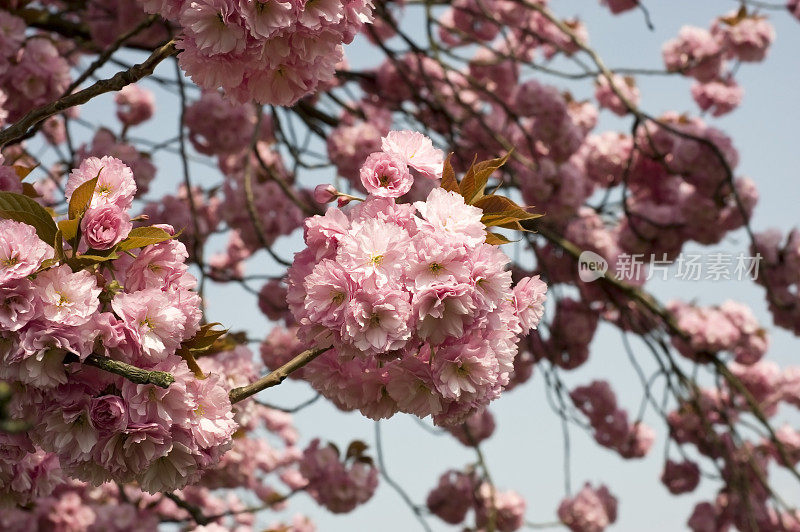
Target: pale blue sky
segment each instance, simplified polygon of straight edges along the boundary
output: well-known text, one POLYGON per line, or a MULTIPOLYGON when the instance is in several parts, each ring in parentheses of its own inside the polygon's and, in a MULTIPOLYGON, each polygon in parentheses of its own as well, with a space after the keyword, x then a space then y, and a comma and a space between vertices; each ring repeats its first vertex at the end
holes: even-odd
MULTIPOLYGON (((797 225, 800 194, 798 135, 800 83, 800 23, 782 11, 770 15, 778 35, 765 64, 743 64, 736 78, 746 91, 742 108, 725 118, 709 120, 730 134, 740 154, 739 174, 753 178, 762 194, 752 224, 758 230, 773 226, 786 228, 797 225)), ((545 400, 544 380, 538 369, 532 380, 491 404, 499 428, 483 448, 498 489, 516 489, 528 503, 527 520, 534 522, 552 522, 564 489, 561 424, 545 400)), ((576 427, 571 428, 573 490, 586 481, 606 483, 620 501, 619 518, 612 530, 665 532, 685 529, 685 523, 695 502, 712 498, 719 484, 704 479, 696 493, 672 497, 658 481, 664 458, 664 429, 659 418, 651 413, 644 418, 659 434, 648 458, 629 462, 596 445, 588 434, 576 427)), ((686 23, 706 27, 713 17, 739 5, 731 0, 645 0, 656 29, 648 31, 638 10, 615 18, 594 0, 554 0, 553 9, 560 15, 579 14, 589 27, 590 41, 612 67, 661 67, 660 46, 686 23)), ((389 472, 420 504, 446 468, 460 468, 476 459, 473 452, 448 437, 430 435, 408 416, 400 415, 382 423, 384 447, 389 472)), ((784 365, 800 364, 796 338, 773 327, 765 307, 762 289, 746 282, 653 282, 649 287, 661 299, 681 298, 711 305, 732 298, 751 304, 762 323, 771 331, 772 346, 767 357, 784 365)), ((302 494, 291 500, 289 513, 302 512, 312 517, 322 532, 380 530, 384 532, 419 530, 419 524, 394 491, 382 481, 375 498, 349 515, 333 516, 302 494)), ((628 360, 617 330, 602 325, 592 345, 590 361, 576 371, 561 374, 570 387, 600 378, 610 380, 620 402, 634 417, 642 396, 641 386, 628 360)), ((355 413, 342 413, 321 400, 294 416, 304 442, 318 436, 342 445, 356 438, 373 444, 374 423, 355 413)), ((209 288, 209 317, 234 329, 246 329, 256 337, 264 337, 270 326, 257 310, 253 297, 234 285, 209 288)), ((655 115, 668 110, 696 113, 686 78, 653 76, 638 78, 643 108, 655 115)), ((177 129, 175 99, 149 83, 158 93, 159 118, 130 132, 157 141, 172 137, 177 129)), ((314 394, 306 384, 289 381, 261 396, 269 402, 287 406, 297 404, 314 394)), ((173 192, 182 178, 175 157, 164 154, 156 158, 160 169, 153 193, 173 192)), ((85 118, 114 125, 109 95, 82 111, 85 118)), ((352 65, 371 65, 380 59, 375 51, 357 42, 346 51, 352 65)), ((538 78, 568 89, 581 99, 592 95, 591 80, 565 86, 561 79, 538 78)), ((746 250, 747 238, 741 231, 731 235, 716 249, 734 253, 746 250)), ((602 111, 598 132, 613 128, 630 130, 630 121, 602 111)), ((219 179, 218 171, 194 163, 191 171, 196 182, 213 183, 219 179)), ((248 267, 248 273, 275 272, 269 258, 261 252, 248 267)), ((778 480, 786 500, 800 501, 800 488, 790 481, 778 480)), ((298 238, 281 239, 275 249, 285 258, 298 249, 298 238)), ((455 530, 432 516, 427 520, 434 530, 455 530)), ((645 367, 652 367, 648 351, 633 346, 645 367)), ((310 176, 308 182, 332 181, 333 173, 310 176)), ((174 66, 166 63, 157 72, 172 77, 174 66)), ((274 521, 272 515, 264 515, 264 524, 274 521)), ((76 138, 84 137, 76 126, 76 138)), ((790 416, 797 427, 798 415, 790 416)))

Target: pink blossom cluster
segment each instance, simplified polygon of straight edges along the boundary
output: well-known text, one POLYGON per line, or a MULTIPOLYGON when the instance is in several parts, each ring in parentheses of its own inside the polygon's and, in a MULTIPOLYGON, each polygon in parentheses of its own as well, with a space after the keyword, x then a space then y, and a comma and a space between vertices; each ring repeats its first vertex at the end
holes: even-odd
POLYGON ((627 200, 627 217, 620 222, 618 238, 622 249, 629 254, 639 253, 646 257, 653 255, 657 259, 672 260, 686 242, 692 240, 707 245, 719 242, 726 233, 742 226, 745 219, 749 218, 758 200, 758 193, 751 179, 731 175, 738 164, 738 153, 728 137, 716 128, 710 127, 698 119, 687 119, 671 113, 660 118, 663 122, 680 133, 695 136, 715 146, 708 145, 692 138, 681 137, 661 126, 650 124, 638 131, 635 141, 642 151, 635 155, 628 174, 629 194, 627 200))
MULTIPOLYGON (((771 506, 767 484, 773 459, 778 466, 795 465, 800 458, 800 433, 786 424, 775 432, 776 439, 767 438, 754 441, 746 439, 737 442, 731 426, 743 414, 752 412, 751 401, 755 401, 762 415, 771 418, 777 414, 780 403, 800 407, 797 396, 800 373, 796 367, 789 367, 782 371, 772 362, 761 361, 750 365, 731 364, 731 371, 740 385, 728 384, 720 388, 701 389, 692 397, 687 398, 667 416, 672 439, 680 445, 694 445, 701 454, 720 463, 723 483, 715 500, 697 504, 687 524, 692 531, 723 530, 731 526, 743 529, 755 527, 759 530, 780 531, 796 529, 797 516, 771 506)), ((671 493, 678 494, 694 490, 699 481, 698 465, 687 459, 681 462, 667 461, 661 479, 671 493)))
POLYGON ((131 84, 124 87, 116 94, 114 100, 117 106, 117 118, 127 127, 138 125, 150 119, 153 115, 155 111, 155 98, 153 93, 135 84, 131 84))
POLYGON ((561 522, 573 532, 601 532, 617 520, 617 500, 604 485, 594 488, 587 482, 582 489, 573 497, 567 497, 560 504, 558 510, 558 516, 561 522))
MULTIPOLYGON (((487 407, 474 412, 460 425, 453 425, 446 427, 446 430, 458 440, 463 445, 470 447, 474 447, 492 436, 496 426, 494 417, 487 407)), ((520 357, 519 353, 515 359, 520 357)))
POLYGON ((667 70, 695 78, 697 82, 692 87, 692 96, 702 110, 711 110, 714 116, 724 115, 738 107, 743 97, 743 89, 734 81, 731 68, 726 74, 726 59, 744 62, 758 62, 763 61, 771 44, 775 37, 775 31, 766 18, 758 14, 748 13, 743 7, 740 11, 719 17, 712 22, 710 30, 689 26, 684 26, 677 37, 664 44, 662 52, 667 70))
POLYGON ((157 170, 149 155, 139 150, 128 142, 119 138, 108 129, 100 127, 96 132, 91 143, 80 146, 76 154, 77 158, 76 164, 80 164, 84 160, 90 157, 101 158, 107 156, 117 158, 132 170, 136 186, 136 198, 148 192, 151 183, 155 178, 157 170))
MULTIPOLYGON (((82 15, 85 22, 88 27, 92 40, 104 48, 110 46, 121 36, 133 30, 146 21, 147 14, 142 9, 142 2, 138 0, 115 0, 110 2, 106 0, 88 0, 82 15)), ((169 30, 166 24, 160 23, 154 23, 136 33, 126 41, 132 45, 153 48, 169 39, 169 30)))
MULTIPOLYGON (((0 528, 9 532, 23 532, 33 530, 62 530, 86 532, 148 532, 156 529, 165 521, 177 523, 188 530, 222 532, 232 530, 239 532, 250 532, 257 530, 256 517, 244 500, 233 491, 224 493, 214 492, 204 487, 194 486, 174 491, 173 495, 179 499, 183 506, 160 494, 150 494, 131 484, 121 485, 110 482, 95 486, 76 480, 61 481, 50 494, 41 496, 34 505, 24 508, 5 508, 0 515, 0 528), (193 526, 194 518, 187 509, 189 505, 197 508, 208 521, 206 525, 193 526)), ((317 529, 307 517, 296 515, 291 522, 291 527, 271 530, 290 530, 294 532, 313 532, 317 529)), ((274 509, 281 509, 279 503, 274 509)))
POLYGON ((733 353, 736 363, 750 365, 759 361, 766 352, 769 344, 767 333, 758 323, 750 308, 734 301, 727 301, 716 307, 699 307, 680 301, 673 301, 666 306, 674 316, 678 327, 687 334, 688 338, 673 336, 672 343, 683 356, 699 362, 707 362, 713 354, 723 351, 733 353))
POLYGON ((661 481, 671 493, 676 495, 693 491, 698 486, 700 479, 700 471, 698 465, 694 462, 688 459, 681 462, 670 460, 666 461, 661 477, 661 481))
POLYGON ((367 120, 357 118, 348 112, 343 112, 339 125, 333 129, 327 139, 327 151, 330 161, 336 166, 338 174, 345 178, 356 188, 361 189, 361 185, 359 172, 364 160, 372 153, 381 150, 381 138, 390 132, 391 126, 391 113, 377 105, 377 99, 368 98, 355 102, 354 109, 362 109, 367 120))
POLYGON ((0 25, 3 29, 0 35, 0 104, 2 108, 0 124, 16 121, 33 108, 46 104, 62 96, 70 84, 71 78, 69 70, 70 66, 59 48, 59 42, 46 34, 26 36, 27 22, 5 10, 0 10, 0 25))
MULTIPOLYGON (((299 438, 290 414, 267 407, 248 399, 233 405, 233 417, 238 427, 238 436, 222 448, 230 447, 220 460, 204 469, 201 476, 191 478, 192 485, 172 491, 182 504, 159 493, 147 493, 145 485, 104 482, 99 478, 90 478, 96 485, 64 477, 68 474, 75 477, 75 471, 62 471, 59 465, 60 456, 39 450, 27 435, 0 435, 4 449, 0 456, 0 478, 3 482, 3 500, 17 503, 19 507, 0 512, 0 529, 18 532, 34 529, 101 531, 150 531, 166 520, 187 525, 198 518, 186 509, 195 506, 208 523, 192 530, 237 530, 241 532, 256 530, 256 517, 249 504, 240 498, 241 489, 248 490, 274 511, 286 508, 285 495, 305 488, 308 483, 297 468, 304 455, 297 445, 299 438), (263 438, 265 430, 274 438, 263 438)), ((257 378, 261 370, 246 347, 238 347, 199 359, 202 370, 214 383, 213 390, 206 390, 193 415, 206 417, 204 429, 209 430, 207 404, 221 402, 215 390, 220 389, 225 396, 231 388, 244 385, 257 378)), ((88 401, 105 404, 106 408, 91 407, 86 431, 115 422, 110 405, 121 408, 123 416, 130 416, 136 403, 112 403, 113 395, 105 395, 88 401)), ((160 434, 154 427, 146 425, 135 430, 129 427, 130 435, 144 434, 135 440, 119 441, 121 461, 124 454, 132 454, 138 446, 152 447, 156 442, 145 445, 151 435, 160 434)), ((163 415, 173 415, 182 398, 166 396, 148 405, 163 415)), ((288 531, 313 532, 316 528, 306 517, 295 516, 288 531)), ((327 486, 322 479, 316 484, 320 490, 328 490, 342 479, 331 477, 327 486)), ((14 411, 34 408, 15 398, 14 411)), ((120 380, 112 380, 105 392, 126 384, 120 380)), ((169 462, 160 464, 161 475, 170 474, 169 462)), ((183 450, 182 439, 171 444, 183 450)), ((68 397, 67 410, 75 412, 68 397)), ((178 387, 177 392, 186 394, 186 389, 178 387)), ((191 377, 197 384, 204 381, 191 377)), ((173 490, 171 486, 157 491, 173 490)))
POLYGON ((485 529, 491 520, 493 529, 502 532, 512 532, 523 527, 526 508, 526 504, 523 498, 512 490, 500 491, 485 481, 481 480, 473 470, 462 472, 448 469, 439 479, 438 485, 429 492, 426 503, 429 511, 447 523, 456 525, 464 522, 470 509, 474 510, 476 527, 480 530, 485 529))
POLYGON ((610 11, 615 15, 636 8, 639 4, 639 0, 601 0, 601 4, 607 6, 610 11))
POLYGON ((800 293, 797 289, 800 285, 800 230, 792 229, 785 237, 778 229, 771 229, 757 234, 756 233, 752 253, 760 257, 759 262, 760 267, 759 274, 755 281, 766 288, 766 299, 775 324, 791 331, 796 335, 800 335, 800 293))
POLYGON ((625 459, 640 458, 646 455, 650 449, 655 439, 655 432, 650 428, 639 421, 632 424, 628 421, 627 412, 617 406, 616 397, 608 382, 595 380, 588 385, 576 387, 570 394, 571 399, 579 410, 588 418, 594 432, 595 440, 601 445, 612 449, 619 453, 625 459))
POLYGON ((315 439, 304 451, 298 468, 306 481, 304 489, 321 505, 334 513, 344 513, 352 511, 357 505, 365 503, 371 498, 378 484, 378 471, 371 462, 365 458, 341 461, 337 447, 330 445, 321 448, 319 439, 315 439))
POLYGON ((241 102, 255 100, 260 103, 289 106, 332 79, 337 65, 343 58, 342 45, 350 43, 365 23, 371 22, 373 4, 368 0, 311 2, 296 0, 274 1, 202 0, 145 0, 143 4, 146 11, 159 14, 182 29, 178 47, 181 51, 179 58, 181 66, 197 85, 209 90, 223 89, 228 95, 241 102))
POLYGON ((577 368, 586 362, 589 357, 589 346, 594 336, 599 320, 599 315, 597 311, 584 301, 565 297, 560 299, 556 303, 555 312, 549 331, 549 336, 546 340, 541 337, 539 331, 533 331, 530 336, 530 345, 535 359, 546 358, 558 366, 569 370, 577 368))
MULTIPOLYGON (((111 479, 123 481, 137 480, 142 488, 153 492, 180 487, 199 478, 201 471, 217 462, 229 444, 236 427, 227 393, 215 374, 199 381, 175 351, 198 331, 201 315, 200 297, 192 290, 197 282, 188 272, 186 247, 178 241, 168 240, 142 248, 137 254, 103 262, 98 270, 72 268, 39 238, 34 227, 12 220, 0 220, 0 378, 19 385, 22 399, 13 415, 32 424, 29 434, 35 446, 57 455, 62 468, 71 476, 98 483, 111 479), (94 353, 143 368, 170 372, 176 381, 166 389, 135 383, 78 363, 94 353)), ((80 242, 76 251, 96 254, 111 250, 127 237, 133 226, 129 212, 137 188, 132 170, 115 157, 88 158, 70 174, 64 192, 69 202, 82 184, 97 178, 94 191, 80 217, 80 242)))
POLYGON ((638 106, 640 98, 640 90, 636 87, 634 78, 630 77, 624 77, 617 75, 613 75, 610 81, 606 76, 602 75, 597 78, 596 82, 595 97, 601 107, 608 109, 619 116, 623 116, 629 112, 629 105, 638 106))
POLYGON ((800 20, 800 0, 788 0, 786 4, 787 10, 796 18, 800 20))
POLYGON ((207 90, 202 93, 199 99, 187 106, 184 119, 192 146, 199 152, 206 155, 223 155, 240 151, 250 144, 256 124, 256 117, 253 106, 241 104, 225 98, 218 90, 207 90))
MULTIPOLYGON (((477 43, 489 43, 501 34, 502 27, 507 26, 510 31, 508 36, 503 40, 509 49, 516 50, 521 56, 529 57, 538 49, 548 60, 558 54, 572 55, 580 48, 555 24, 542 14, 531 9, 520 9, 518 4, 511 0, 460 0, 452 3, 451 8, 443 12, 439 18, 439 37, 444 44, 454 47, 477 43)), ((579 19, 570 19, 565 22, 577 36, 579 41, 586 42, 589 38, 585 27, 579 19)), ((536 2, 545 5, 546 1, 536 2)))
POLYGON ((189 194, 185 185, 181 184, 175 194, 165 194, 156 201, 148 202, 141 213, 146 215, 151 223, 164 224, 181 229, 180 240, 186 245, 192 259, 194 259, 194 240, 204 241, 217 230, 220 223, 220 198, 215 196, 207 197, 199 187, 194 186, 191 192, 192 200, 189 199, 189 194), (194 209, 193 213, 192 202, 194 209))
POLYGON ((362 168, 362 180, 372 193, 364 202, 347 212, 331 207, 324 216, 315 216, 305 221, 305 249, 297 255, 289 273, 288 304, 299 326, 298 335, 310 346, 335 348, 305 367, 305 376, 315 388, 344 409, 360 409, 367 417, 387 418, 399 410, 421 416, 433 415, 438 424, 462 422, 471 411, 498 396, 512 370, 518 335, 535 328, 542 314, 546 285, 536 277, 523 279, 512 290, 510 273, 504 269, 509 259, 496 247, 486 244, 480 209, 467 205, 458 193, 433 188, 426 201, 399 205, 394 198, 413 178, 406 167, 432 177, 441 172, 442 156, 424 136, 410 132, 396 132, 384 138, 383 153, 369 158, 362 168), (375 162, 380 160, 391 161, 388 167, 375 162))
POLYGON ((221 211, 222 217, 229 227, 236 230, 237 234, 234 238, 240 238, 249 254, 267 245, 271 245, 280 236, 287 235, 303 225, 304 214, 300 207, 287 196, 277 181, 280 180, 298 198, 298 189, 291 184, 293 178, 284 167, 279 152, 263 146, 260 150, 260 161, 254 161, 249 170, 252 174, 252 202, 256 210, 255 221, 250 211, 245 184, 245 168, 236 168, 228 172, 223 188, 225 209, 221 211))

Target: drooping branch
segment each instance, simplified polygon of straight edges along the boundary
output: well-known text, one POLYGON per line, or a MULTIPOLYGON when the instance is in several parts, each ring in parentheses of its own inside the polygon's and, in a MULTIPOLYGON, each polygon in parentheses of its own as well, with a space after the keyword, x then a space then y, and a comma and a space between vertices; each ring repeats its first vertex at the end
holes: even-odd
POLYGON ((0 133, 0 148, 25 136, 29 129, 50 117, 72 107, 86 103, 95 97, 108 92, 117 91, 128 85, 136 82, 153 73, 156 66, 165 59, 177 53, 175 42, 171 41, 156 49, 143 63, 134 65, 130 69, 119 72, 110 78, 100 80, 86 88, 28 112, 26 115, 0 133))
POLYGON ((248 385, 232 389, 229 394, 231 403, 236 403, 265 389, 280 384, 284 380, 293 372, 303 367, 315 359, 320 355, 331 349, 331 346, 323 348, 316 348, 307 350, 299 354, 289 361, 267 375, 248 385))

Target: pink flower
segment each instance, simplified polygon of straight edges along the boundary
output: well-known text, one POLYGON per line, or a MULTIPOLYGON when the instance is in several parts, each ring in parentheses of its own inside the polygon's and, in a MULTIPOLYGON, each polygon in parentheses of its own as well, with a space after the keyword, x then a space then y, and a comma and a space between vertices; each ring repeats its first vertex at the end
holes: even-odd
POLYGON ((471 414, 463 424, 445 427, 461 444, 470 447, 474 446, 491 437, 496 427, 493 415, 487 408, 482 408, 471 414))
POLYGON ((0 284, 0 329, 7 331, 17 331, 39 315, 39 311, 36 298, 34 296, 35 292, 32 283, 27 279, 20 279, 3 284, 0 284))
POLYGON ((476 310, 474 295, 475 288, 469 284, 463 283, 432 283, 415 292, 413 296, 412 303, 417 323, 419 337, 427 340, 434 345, 441 343, 449 336, 459 338, 463 336, 465 329, 473 320, 476 310))
POLYGON ((101 433, 112 433, 121 431, 127 427, 128 423, 127 407, 121 397, 114 395, 103 395, 103 396, 92 398, 89 413, 89 417, 92 427, 101 433))
POLYGON ((102 250, 110 249, 127 237, 132 228, 130 217, 127 213, 115 204, 105 204, 87 210, 81 222, 81 228, 87 244, 93 249, 102 250))
POLYGON ((99 308, 99 295, 101 290, 97 285, 97 280, 90 272, 83 270, 73 273, 69 266, 62 265, 39 273, 33 283, 37 297, 41 305, 41 312, 43 317, 53 323, 73 326, 86 324, 99 308))
POLYGON ((327 259, 323 259, 305 280, 304 284, 306 292, 305 307, 309 320, 327 327, 337 327, 343 325, 349 302, 356 292, 359 285, 341 265, 334 261, 327 259))
POLYGON ((335 201, 339 194, 338 190, 330 184, 320 184, 315 187, 313 194, 314 199, 317 203, 324 204, 329 203, 335 201))
POLYGON ((191 400, 192 409, 189 419, 190 430, 194 441, 200 448, 207 449, 223 446, 229 442, 238 425, 234 420, 228 393, 224 387, 219 375, 211 374, 205 379, 189 379, 187 383, 187 399, 191 400))
POLYGON ((175 351, 183 339, 186 322, 186 318, 183 312, 175 306, 173 300, 168 296, 169 292, 163 292, 159 289, 149 288, 131 293, 118 293, 112 301, 112 307, 114 311, 124 322, 127 329, 139 345, 145 357, 152 362, 158 362, 175 351))
POLYGON ((411 356, 405 356, 396 364, 389 367, 389 379, 386 387, 390 397, 396 401, 398 407, 401 411, 411 413, 421 418, 440 413, 442 409, 441 398, 433 382, 430 363, 421 357, 411 356))
POLYGON ((23 223, 5 219, 0 219, 0 286, 17 279, 21 279, 35 272, 46 258, 52 255, 52 248, 41 240, 32 226, 23 223))
POLYGON ((691 90, 692 96, 695 101, 702 110, 711 110, 713 117, 721 116, 730 112, 738 107, 741 103, 745 91, 732 79, 726 80, 715 80, 705 83, 696 83, 692 85, 691 90))
POLYGON ((454 470, 450 470, 442 474, 437 485, 428 495, 426 502, 428 509, 435 515, 447 523, 452 524, 458 524, 464 521, 467 513, 473 504, 474 479, 469 475, 454 470))
POLYGON ((293 17, 292 3, 288 1, 284 2, 279 0, 239 0, 239 7, 246 26, 253 37, 267 39, 271 37, 281 29, 287 27, 291 24, 293 17))
POLYGON ((687 460, 682 462, 676 462, 671 460, 667 460, 662 473, 661 478, 662 482, 672 494, 679 494, 693 491, 699 483, 700 479, 700 470, 696 463, 687 460))
POLYGON ((490 515, 494 512, 494 519, 496 530, 500 532, 512 532, 523 527, 526 504, 523 498, 514 491, 499 491, 485 482, 478 488, 478 495, 481 505, 476 508, 476 525, 485 527, 490 521, 490 515))
POLYGON ((489 348, 482 342, 469 338, 467 342, 460 342, 456 345, 443 347, 436 349, 433 359, 433 371, 435 385, 443 397, 450 399, 459 399, 462 395, 475 394, 481 389, 489 385, 496 379, 497 367, 497 360, 490 356, 489 348))
POLYGON ((408 292, 386 286, 379 288, 373 284, 366 284, 350 302, 347 308, 344 326, 342 331, 343 339, 356 348, 366 353, 375 354, 402 348, 411 335, 410 323, 411 309, 408 292))
POLYGON ((599 75, 596 81, 595 97, 600 105, 600 106, 608 109, 619 116, 623 116, 629 112, 628 105, 617 94, 614 89, 620 93, 628 103, 634 106, 638 105, 640 98, 640 90, 636 87, 634 78, 624 77, 617 75, 612 75, 613 87, 605 75, 599 75))
POLYGON ((466 205, 462 196, 454 192, 450 192, 440 188, 434 188, 425 202, 415 202, 414 205, 422 217, 432 228, 445 233, 456 242, 463 242, 470 245, 474 245, 485 241, 485 227, 481 221, 482 211, 477 207, 466 205))
POLYGON ((417 290, 434 283, 464 282, 468 279, 469 269, 467 258, 467 247, 450 241, 445 233, 435 232, 433 234, 420 232, 414 240, 416 254, 412 254, 408 259, 408 271, 409 283, 417 290))
POLYGON ((531 330, 536 328, 543 315, 546 296, 547 285, 537 276, 531 277, 526 277, 519 281, 514 288, 514 297, 515 311, 518 318, 523 329, 523 334, 527 334, 531 330))
POLYGON ((185 4, 179 18, 181 24, 185 31, 201 51, 207 55, 224 54, 230 52, 241 52, 246 45, 245 33, 240 16, 236 8, 236 3, 228 0, 194 0, 185 4))
POLYGON ((572 498, 565 498, 560 504, 558 510, 559 520, 573 532, 602 532, 608 526, 616 521, 617 513, 617 500, 604 485, 597 489, 592 488, 590 484, 586 483, 581 491, 572 498))
POLYGON ((345 236, 341 241, 337 254, 337 261, 349 271, 362 274, 366 277, 375 277, 379 283, 384 283, 399 276, 408 247, 408 234, 396 225, 372 219, 366 221, 355 234, 345 236))
POLYGON ((89 157, 83 160, 79 167, 71 172, 65 188, 65 195, 68 202, 76 189, 82 184, 98 176, 94 195, 90 203, 90 207, 112 203, 124 210, 130 208, 133 199, 137 189, 131 169, 118 159, 106 156, 101 158, 89 157))
POLYGON ((400 131, 391 131, 383 138, 381 147, 384 152, 398 157, 408 165, 427 177, 433 179, 440 178, 442 173, 444 156, 442 151, 434 148, 431 139, 420 133, 406 130, 400 131))
POLYGON ((636 8, 639 3, 639 0, 601 0, 602 4, 607 6, 612 13, 617 14, 636 8))
POLYGON ((153 116, 155 109, 155 98, 153 93, 135 84, 124 86, 115 96, 115 102, 117 105, 117 116, 122 123, 126 126, 133 126, 146 121, 153 116))
POLYGON ((413 178, 409 172, 406 163, 396 155, 380 152, 376 152, 369 155, 360 170, 360 178, 363 185, 369 193, 377 196, 395 198, 402 196, 410 190, 413 183, 413 178))
POLYGON ((721 17, 714 21, 711 29, 711 33, 725 50, 728 57, 735 58, 741 61, 750 62, 758 62, 764 59, 771 44, 775 38, 775 30, 766 17, 759 15, 747 15, 742 18, 738 17, 736 12, 732 12, 726 17, 721 17))
POLYGON ((800 0, 788 0, 787 5, 786 3, 786 8, 795 18, 800 19, 800 0))
POLYGON ((717 77, 722 67, 723 51, 718 43, 711 34, 705 29, 689 26, 683 26, 680 31, 678 37, 666 42, 662 49, 663 58, 668 71, 681 72, 702 82, 707 82, 717 77))
POLYGON ((366 502, 371 498, 377 486, 378 478, 378 471, 374 466, 361 462, 355 462, 348 465, 341 463, 337 452, 333 446, 320 447, 319 439, 315 439, 304 451, 300 466, 300 471, 308 480, 306 491, 320 504, 333 513, 343 513, 351 511, 358 505, 366 502))
POLYGON ((174 288, 193 289, 196 284, 196 279, 189 273, 186 261, 188 253, 184 244, 177 240, 168 240, 155 245, 148 246, 141 251, 125 272, 124 284, 127 292, 133 292, 149 288, 157 288, 163 290, 174 288))

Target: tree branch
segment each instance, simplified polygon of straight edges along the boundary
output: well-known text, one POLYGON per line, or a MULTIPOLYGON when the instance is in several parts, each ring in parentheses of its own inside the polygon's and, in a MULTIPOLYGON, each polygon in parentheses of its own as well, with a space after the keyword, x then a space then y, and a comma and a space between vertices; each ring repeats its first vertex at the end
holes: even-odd
POLYGON ((178 53, 173 40, 156 49, 143 63, 137 64, 125 71, 119 72, 110 78, 101 80, 82 90, 66 96, 48 104, 32 110, 11 126, 0 132, 0 148, 23 137, 29 129, 46 119, 67 109, 87 102, 98 95, 119 90, 128 85, 134 83, 151 74, 159 63, 168 57, 178 53))
POLYGON ((306 365, 323 353, 331 349, 330 347, 310 349, 299 354, 285 364, 258 380, 245 386, 232 389, 229 394, 231 404, 236 403, 265 389, 279 384, 288 377, 288 375, 306 365))
MULTIPOLYGON (((164 388, 168 388, 175 380, 174 376, 167 372, 145 370, 126 363, 95 354, 91 354, 81 363, 92 366, 107 372, 119 375, 136 384, 152 384, 164 388)), ((68 357, 64 362, 72 362, 71 357, 68 357)))

